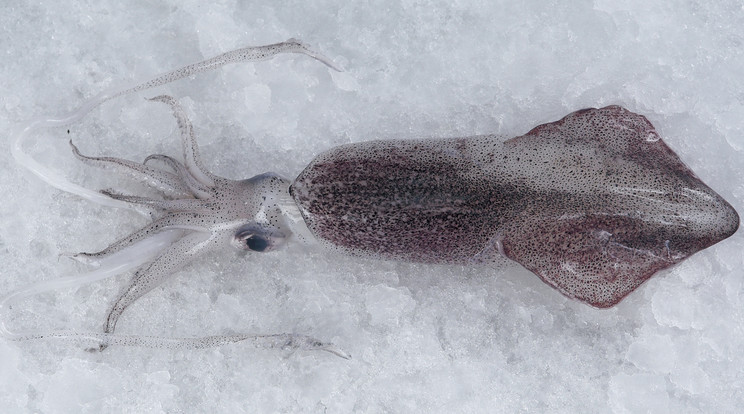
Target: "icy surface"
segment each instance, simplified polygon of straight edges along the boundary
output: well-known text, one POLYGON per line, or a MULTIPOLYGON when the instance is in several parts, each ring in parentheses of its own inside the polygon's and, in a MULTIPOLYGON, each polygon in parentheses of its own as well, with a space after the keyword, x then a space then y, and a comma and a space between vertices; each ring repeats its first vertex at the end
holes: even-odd
MULTIPOLYGON (((743 213, 744 207, 744 11, 740 1, 583 1, 569 2, 519 1, 437 1, 369 2, 363 7, 346 1, 290 2, 182 1, 125 5, 120 2, 30 2, 10 0, 1 3, 0 121, 7 149, 9 132, 34 116, 64 113, 115 82, 142 78, 240 46, 268 44, 296 36, 318 47, 347 70, 338 74, 305 57, 294 55, 254 64, 237 65, 103 105, 77 125, 38 133, 31 148, 35 157, 89 187, 136 191, 137 185, 79 164, 65 143, 71 137, 84 152, 141 160, 151 153, 179 154, 175 123, 166 108, 142 99, 166 92, 180 99, 193 119, 208 167, 220 175, 241 179, 269 170, 292 178, 318 153, 335 145, 377 138, 443 137, 490 133, 511 137, 580 108, 619 104, 649 117, 672 149, 707 183, 743 213)), ((85 353, 82 345, 65 342, 0 342, 0 406, 3 412, 521 412, 737 412, 744 404, 744 236, 742 232, 649 281, 614 309, 600 311, 566 299, 525 270, 430 266, 355 259, 296 245, 277 253, 241 257, 230 251, 204 258, 132 306, 119 322, 119 332, 175 336, 238 332, 295 332, 333 341, 354 356, 347 361, 326 353, 257 351, 237 344, 210 350, 174 351, 113 347, 101 354, 85 353)), ((0 292, 83 269, 58 256, 61 252, 96 250, 148 221, 135 213, 102 208, 56 191, 16 166, 6 149, 0 155, 0 292)), ((95 285, 35 298, 18 305, 9 321, 13 327, 100 329, 108 305, 127 276, 95 285)))

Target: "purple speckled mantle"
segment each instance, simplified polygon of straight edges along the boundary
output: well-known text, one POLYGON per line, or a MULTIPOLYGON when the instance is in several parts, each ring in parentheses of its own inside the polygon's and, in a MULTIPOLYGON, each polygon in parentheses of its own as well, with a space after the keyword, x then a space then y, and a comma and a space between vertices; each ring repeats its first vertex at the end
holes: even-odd
POLYGON ((603 108, 579 110, 555 122, 538 126, 525 135, 503 142, 492 135, 445 139, 373 141, 340 146, 318 156, 295 180, 290 190, 313 234, 328 245, 353 254, 390 259, 434 263, 491 263, 503 256, 518 262, 564 294, 599 308, 613 306, 654 274, 734 234, 740 222, 735 210, 696 176, 661 139, 647 119, 615 105, 603 108))

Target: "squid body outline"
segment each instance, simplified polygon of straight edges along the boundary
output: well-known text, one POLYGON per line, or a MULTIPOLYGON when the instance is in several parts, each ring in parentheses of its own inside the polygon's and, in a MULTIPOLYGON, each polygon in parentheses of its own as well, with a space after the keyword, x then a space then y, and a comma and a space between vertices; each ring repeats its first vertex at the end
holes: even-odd
POLYGON ((89 273, 25 286, 0 298, 0 319, 14 302, 41 292, 75 286, 135 269, 133 279, 111 306, 102 333, 69 331, 13 332, 0 320, 0 335, 15 341, 49 337, 96 340, 101 350, 111 344, 175 348, 202 348, 243 341, 260 348, 323 350, 347 359, 351 356, 333 344, 304 335, 288 334, 253 335, 243 334, 188 338, 154 337, 114 334, 116 323, 126 307, 158 285, 193 258, 229 245, 246 251, 267 252, 280 248, 293 234, 303 238, 315 238, 328 247, 359 256, 430 263, 489 264, 512 259, 567 296, 601 308, 615 305, 652 275, 735 233, 740 219, 732 206, 698 179, 666 145, 646 118, 618 106, 580 110, 506 141, 490 135, 459 138, 370 141, 339 146, 317 156, 293 182, 269 172, 244 180, 231 180, 211 174, 201 161, 193 127, 175 98, 163 95, 151 99, 171 106, 182 139, 183 161, 161 154, 150 155, 141 163, 115 158, 84 155, 70 142, 74 155, 83 162, 129 170, 167 196, 157 199, 87 189, 72 183, 43 166, 23 151, 24 139, 38 128, 68 125, 102 103, 122 95, 137 92, 233 62, 265 60, 281 53, 302 53, 340 71, 330 60, 297 39, 280 43, 240 49, 157 76, 151 80, 101 93, 64 118, 36 118, 16 134, 12 151, 16 160, 51 185, 98 203, 115 207, 143 206, 155 212, 155 221, 98 252, 72 255, 94 267, 89 273))

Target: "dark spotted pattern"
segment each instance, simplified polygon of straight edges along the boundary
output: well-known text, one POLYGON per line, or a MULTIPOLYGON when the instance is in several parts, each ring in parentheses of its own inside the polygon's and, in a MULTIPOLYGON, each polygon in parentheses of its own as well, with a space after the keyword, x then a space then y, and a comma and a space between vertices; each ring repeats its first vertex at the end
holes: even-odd
POLYGON ((353 254, 392 259, 434 263, 470 263, 496 260, 499 253, 523 265, 566 295, 597 307, 611 307, 657 272, 735 233, 740 220, 732 207, 696 177, 663 142, 647 119, 615 105, 606 108, 579 110, 558 121, 536 127, 525 135, 502 143, 495 136, 443 139, 374 141, 340 146, 318 156, 296 179, 290 190, 312 232, 325 243, 353 254))

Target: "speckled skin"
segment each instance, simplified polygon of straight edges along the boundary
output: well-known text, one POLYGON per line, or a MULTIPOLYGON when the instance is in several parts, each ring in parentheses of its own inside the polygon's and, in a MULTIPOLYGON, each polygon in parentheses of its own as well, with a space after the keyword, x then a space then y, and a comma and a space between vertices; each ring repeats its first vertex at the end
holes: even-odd
POLYGON ((119 194, 108 190, 99 192, 79 186, 35 160, 23 150, 23 142, 38 129, 66 125, 78 121, 92 109, 113 98, 159 86, 231 63, 256 61, 270 59, 279 54, 292 53, 305 54, 334 70, 341 71, 330 59, 300 40, 293 38, 281 43, 236 49, 202 61, 175 69, 133 86, 115 87, 100 93, 62 117, 44 116, 32 120, 11 137, 11 153, 17 162, 54 187, 102 205, 120 208, 145 207, 152 210, 153 222, 96 253, 82 253, 71 255, 81 261, 96 264, 95 268, 73 278, 38 282, 0 296, 0 338, 19 340, 50 338, 95 340, 101 350, 110 345, 131 345, 173 349, 202 348, 237 342, 247 343, 259 348, 293 350, 323 350, 347 359, 351 356, 332 344, 299 334, 248 334, 240 333, 189 338, 178 338, 114 334, 117 321, 128 306, 166 279, 189 261, 216 249, 232 247, 245 251, 268 252, 280 247, 294 230, 299 239, 311 238, 299 212, 289 194, 290 181, 271 173, 262 174, 246 180, 231 180, 216 176, 206 169, 199 156, 198 147, 192 126, 181 107, 171 96, 161 96, 151 99, 170 105, 178 123, 183 145, 183 161, 161 154, 150 155, 142 163, 111 157, 92 157, 83 155, 70 141, 74 154, 84 162, 126 170, 162 192, 163 198, 148 198, 140 196, 119 194), (123 272, 137 268, 133 278, 113 304, 104 323, 103 333, 70 331, 14 332, 6 327, 3 316, 14 301, 62 287, 78 286, 123 272))
POLYGON ((329 246, 354 254, 389 259, 433 263, 490 263, 502 255, 519 263, 568 296, 597 307, 611 307, 656 273, 735 233, 740 219, 732 207, 699 179, 660 138, 647 118, 614 105, 604 108, 577 111, 556 122, 538 126, 526 134, 504 142, 493 136, 441 139, 372 141, 341 146, 319 155, 295 180, 290 190, 312 234, 329 246))
POLYGON ((211 174, 202 163, 191 124, 176 101, 167 95, 152 99, 171 105, 182 136, 183 162, 162 154, 148 156, 142 164, 117 158, 84 156, 73 145, 73 152, 85 162, 129 170, 163 193, 162 199, 95 191, 71 183, 23 152, 23 140, 38 128, 66 125, 77 120, 102 103, 116 97, 158 86, 232 62, 263 60, 281 53, 303 53, 338 71, 330 60, 297 39, 275 44, 239 49, 169 72, 132 87, 115 88, 95 96, 64 117, 35 119, 13 137, 12 156, 21 164, 55 187, 107 206, 121 207, 134 204, 151 209, 155 221, 97 253, 82 253, 72 256, 101 266, 73 280, 39 282, 0 297, 0 337, 17 340, 45 338, 85 338, 97 341, 102 349, 111 344, 151 346, 161 348, 201 348, 243 341, 262 348, 323 350, 347 359, 351 356, 332 344, 298 334, 240 334, 187 338, 172 338, 114 334, 116 323, 127 307, 191 260, 216 249, 231 247, 254 252, 269 252, 279 247, 294 233, 299 240, 315 237, 327 246, 361 256, 432 263, 491 264, 509 258, 523 265, 566 295, 597 307, 611 307, 655 273, 735 233, 740 221, 732 207, 696 177, 662 141, 646 118, 616 106, 578 111, 557 122, 538 126, 527 134, 504 142, 494 136, 408 141, 376 141, 337 147, 316 158, 290 186, 290 182, 270 172, 237 182, 211 174), (2 316, 13 301, 75 283, 84 284, 136 267, 136 274, 109 310, 102 333, 66 331, 16 333, 6 328, 2 316))
POLYGON ((285 227, 285 218, 280 205, 286 202, 289 181, 271 173, 262 174, 246 180, 229 180, 210 173, 201 161, 192 126, 179 105, 171 96, 161 96, 153 99, 170 105, 177 120, 182 139, 184 163, 165 155, 150 155, 142 164, 117 158, 84 156, 73 146, 74 154, 85 162, 127 169, 147 179, 149 184, 170 195, 172 199, 162 200, 103 192, 113 198, 145 206, 154 210, 156 220, 138 231, 119 240, 100 252, 76 254, 77 259, 91 262, 127 248, 162 231, 181 231, 179 237, 148 263, 137 270, 133 278, 112 305, 104 324, 104 333, 114 333, 118 319, 129 305, 161 283, 189 261, 206 253, 231 246, 245 251, 268 252, 280 247, 291 233, 285 227), (164 168, 151 166, 152 161, 159 161, 164 168))
MULTIPOLYGON (((153 98, 171 105, 182 136, 184 162, 165 155, 150 155, 143 164, 116 158, 83 156, 73 145, 74 154, 86 162, 127 169, 147 179, 148 183, 169 195, 166 200, 104 192, 108 197, 151 208, 157 217, 151 224, 98 252, 75 255, 82 261, 96 261, 164 231, 178 232, 174 242, 138 270, 112 306, 103 325, 105 334, 114 333, 117 321, 127 307, 197 256, 230 246, 257 253, 278 249, 292 233, 289 225, 303 219, 311 233, 324 244, 352 254, 387 259, 433 263, 490 264, 506 258, 516 261, 568 296, 598 307, 611 307, 655 273, 735 233, 740 220, 733 208, 695 176, 661 140, 647 119, 617 106, 575 112, 556 122, 539 126, 525 135, 504 142, 493 136, 445 139, 371 141, 337 147, 317 157, 292 183, 269 172, 239 182, 210 174, 201 161, 192 126, 177 102, 169 96, 153 98)), ((318 342, 317 348, 329 350, 329 345, 318 342)))

